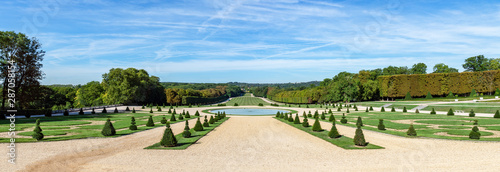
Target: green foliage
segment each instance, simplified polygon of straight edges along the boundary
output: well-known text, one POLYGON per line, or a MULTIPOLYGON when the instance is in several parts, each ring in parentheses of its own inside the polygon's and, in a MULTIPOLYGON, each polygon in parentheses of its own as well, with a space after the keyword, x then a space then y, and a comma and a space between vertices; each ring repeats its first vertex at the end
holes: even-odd
POLYGON ((479 56, 470 57, 466 59, 464 64, 462 65, 464 69, 469 72, 475 72, 488 70, 489 64, 489 60, 482 55, 477 55, 479 56))
POLYGON ((301 123, 299 118, 298 115, 299 114, 296 114, 294 122, 294 124, 300 124, 301 123))
POLYGON ((498 109, 494 115, 494 118, 500 118, 500 113, 498 109))
POLYGON ((430 113, 432 115, 436 114, 436 112, 434 108, 433 107, 430 113))
POLYGON ((104 107, 101 113, 106 114, 107 112, 106 108, 104 107))
POLYGON ((279 111, 277 112, 275 117, 278 118, 280 118, 281 113, 279 111))
POLYGON ((145 106, 143 104, 142 109, 145 109, 145 106))
POLYGON ((383 107, 382 107, 380 112, 385 112, 385 108, 383 107))
POLYGON ((175 115, 177 114, 175 109, 174 108, 172 114, 175 115))
POLYGON ((167 123, 167 119, 164 117, 162 117, 161 121, 160 119, 161 124, 166 124, 167 123))
POLYGON ((111 122, 109 118, 108 118, 101 132, 102 135, 105 136, 112 136, 116 134, 116 131, 111 122))
POLYGON ((347 108, 346 113, 350 113, 349 108, 347 108))
POLYGON ((405 95, 405 100, 411 100, 412 98, 410 92, 407 92, 406 97, 405 95))
POLYGON ((354 140, 354 144, 358 146, 367 146, 368 144, 368 142, 366 142, 364 136, 363 132, 361 128, 362 127, 358 125, 355 133, 354 140))
POLYGON ((455 115, 452 109, 450 108, 447 114, 448 116, 452 116, 455 115))
POLYGON ((339 121, 343 124, 347 124, 347 120, 345 116, 345 114, 343 114, 342 119, 339 121))
POLYGON ((339 112, 341 111, 341 107, 339 106, 337 109, 338 113, 339 112))
POLYGON ((149 113, 153 113, 152 106, 149 112, 149 113))
POLYGON ((417 133, 413 126, 413 124, 411 124, 407 132, 407 135, 410 136, 417 136, 417 133))
POLYGON ((372 106, 370 106, 369 110, 372 111, 374 110, 372 106))
POLYGON ((203 131, 204 129, 202 125, 199 116, 198 118, 194 128, 192 128, 196 131, 203 131))
POLYGON ((162 108, 161 107, 157 107, 157 111, 160 112, 162 111, 162 108))
POLYGON ((322 129, 320 124, 318 118, 316 118, 312 128, 312 131, 319 132, 323 131, 323 129, 322 129))
POLYGON ((239 106, 238 103, 234 103, 233 107, 234 106, 239 106))
POLYGON ((335 118, 333 114, 330 115, 328 120, 331 122, 335 120, 335 118))
POLYGON ((396 112, 395 108, 393 106, 391 109, 391 112, 396 112))
POLYGON ((426 99, 432 99, 433 97, 431 93, 429 91, 426 96, 426 99))
POLYGON ((418 108, 417 110, 416 108, 415 113, 417 113, 418 115, 419 111, 418 108))
POLYGON ((379 119, 379 123, 377 127, 378 127, 378 130, 386 130, 385 126, 383 122, 383 119, 379 119))
POLYGON ((32 136, 32 138, 36 139, 38 141, 42 140, 44 138, 44 134, 42 133, 42 129, 40 127, 40 119, 37 119, 36 122, 35 129, 32 131, 34 132, 32 136))
POLYGON ((360 116, 358 116, 356 124, 356 126, 363 126, 363 124, 362 120, 360 116))
POLYGON ((66 108, 63 113, 64 116, 69 116, 69 112, 66 108))
POLYGON ((316 110, 314 114, 313 118, 318 118, 319 116, 319 114, 317 110, 316 110))
POLYGON ((447 97, 448 98, 455 98, 454 94, 450 91, 447 97))
POLYGON ((137 130, 137 126, 134 124, 136 124, 135 119, 135 117, 131 117, 131 125, 129 127, 130 130, 137 130))
POLYGON ((153 120, 152 116, 149 116, 148 122, 147 122, 146 126, 151 127, 153 127, 155 125, 153 120))
POLYGON ((290 122, 294 122, 294 117, 293 119, 292 114, 290 114, 288 118, 289 123, 290 122))
POLYGON ((184 116, 181 112, 178 117, 179 120, 184 120, 184 116))
POLYGON ((407 109, 405 105, 403 108, 403 112, 406 113, 407 111, 407 109))
POLYGON ((469 114, 469 117, 475 117, 475 113, 473 109, 472 108, 469 114))
POLYGON ((469 138, 472 139, 480 139, 480 137, 481 135, 477 126, 474 126, 472 129, 472 130, 469 135, 469 138))
POLYGON ((177 121, 175 116, 176 115, 172 114, 170 120, 171 121, 177 121))
POLYGON ((200 113, 197 111, 199 110, 196 111, 194 116, 200 116, 200 113))
POLYGON ((132 113, 136 113, 135 108, 133 108, 132 113))
POLYGON ((326 119, 325 114, 324 112, 322 113, 320 118, 323 120, 325 120, 326 119))
POLYGON ((302 126, 304 127, 308 127, 311 125, 309 125, 307 117, 303 119, 303 121, 302 126))
POLYGON ((341 136, 338 131, 335 124, 335 121, 332 122, 332 127, 328 134, 329 137, 332 138, 337 138, 341 137, 341 136))
POLYGON ((167 123, 167 128, 166 128, 162 138, 160 142, 160 145, 166 147, 173 147, 177 145, 177 141, 170 127, 169 123, 167 123))
POLYGON ((476 97, 477 95, 475 88, 474 90, 473 88, 470 94, 471 97, 476 97))
POLYGON ((498 88, 497 88, 494 95, 496 96, 500 96, 500 89, 498 88))
POLYGON ((114 113, 118 113, 118 111, 117 107, 115 107, 114 112, 114 113))
POLYGON ((95 110, 96 109, 92 108, 91 114, 96 114, 95 110))
POLYGON ((185 126, 184 130, 182 134, 184 138, 188 138, 191 137, 191 132, 188 130, 190 130, 188 120, 185 121, 185 126))
POLYGON ((312 117, 311 111, 310 110, 307 116, 308 117, 312 117))
POLYGON ((215 120, 213 116, 210 116, 209 124, 214 124, 215 122, 215 120))
POLYGON ((333 114, 332 110, 330 108, 328 112, 329 114, 333 114))
POLYGON ((288 115, 286 114, 284 114, 284 118, 283 118, 286 122, 288 119, 288 115))
POLYGON ((185 115, 185 118, 191 118, 189 111, 187 111, 185 115))
POLYGON ((79 115, 84 115, 84 113, 83 108, 80 108, 79 115))

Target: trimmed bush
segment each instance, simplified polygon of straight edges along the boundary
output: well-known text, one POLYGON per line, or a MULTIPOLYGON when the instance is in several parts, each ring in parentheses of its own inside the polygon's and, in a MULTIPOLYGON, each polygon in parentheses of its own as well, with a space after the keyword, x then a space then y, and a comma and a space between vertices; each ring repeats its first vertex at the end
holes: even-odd
POLYGON ((337 111, 339 111, 340 113, 341 109, 341 108, 340 105, 337 109, 337 111))
POLYGON ((136 124, 135 119, 135 117, 131 117, 131 125, 129 127, 130 130, 137 130, 137 126, 134 124, 136 124))
POLYGON ((474 126, 472 129, 472 130, 469 135, 469 138, 472 139, 480 139, 481 133, 480 135, 479 130, 477 126, 474 126))
POLYGON ((166 124, 167 120, 165 117, 162 117, 161 122, 160 120, 161 124, 166 124))
POLYGON ((410 136, 417 136, 417 133, 412 124, 411 124, 407 132, 407 135, 410 136))
POLYGON ((322 119, 320 120, 325 120, 326 118, 324 111, 323 113, 322 113, 320 118, 322 119))
POLYGON ((284 114, 284 118, 282 118, 286 121, 288 121, 288 115, 286 114, 284 114))
POLYGON ((96 114, 95 110, 96 109, 92 108, 91 114, 96 114))
POLYGON ((415 113, 419 113, 419 110, 417 109, 416 108, 415 113))
POLYGON ((215 122, 215 121, 213 116, 210 116, 209 124, 214 124, 215 122))
POLYGON ((329 114, 333 114, 332 110, 330 108, 328 112, 329 114))
POLYGON ((203 127, 209 127, 210 126, 208 121, 207 116, 205 116, 204 123, 203 122, 203 127))
POLYGON ((500 113, 498 109, 494 115, 494 118, 500 118, 500 113))
POLYGON ((385 112, 385 108, 383 107, 382 107, 380 112, 385 112))
POLYGON ((407 109, 405 105, 403 108, 403 112, 406 113, 407 111, 407 109))
POLYGON ((102 135, 105 136, 112 136, 116 134, 116 131, 111 122, 109 118, 108 118, 101 132, 102 135))
POLYGON ((142 109, 145 109, 145 106, 143 104, 142 109))
POLYGON ((447 114, 447 116, 453 116, 454 114, 453 110, 450 108, 447 114))
POLYGON ((166 128, 163 136, 160 142, 160 145, 166 147, 173 147, 177 145, 177 141, 170 127, 169 123, 167 123, 167 127, 166 128))
POLYGON ((316 118, 312 128, 312 131, 319 132, 323 131, 323 129, 322 129, 320 124, 318 118, 316 118))
POLYGON ((350 113, 349 108, 347 108, 346 113, 350 113))
POLYGON ((475 113, 472 108, 469 114, 469 117, 475 117, 475 113))
POLYGON ((185 114, 185 118, 191 118, 189 111, 188 110, 185 114))
POLYGON ((190 130, 188 120, 185 121, 185 126, 184 130, 182 134, 184 138, 188 138, 191 137, 191 132, 188 130, 190 130))
POLYGON ((195 116, 200 116, 200 113, 197 111, 199 110, 197 110, 194 115, 195 116))
POLYGON ((477 95, 475 88, 474 90, 473 88, 470 94, 471 97, 476 97, 477 95))
POLYGON ((84 113, 83 108, 80 108, 79 115, 84 115, 84 113))
POLYGON ((135 108, 133 108, 132 113, 136 113, 135 108))
POLYGON ((367 107, 365 111, 365 112, 369 112, 369 108, 367 107))
POLYGON ((104 107, 101 113, 105 113, 103 114, 107 113, 106 107, 104 107))
POLYGON ((474 125, 478 125, 478 120, 474 120, 473 126, 474 125))
POLYGON ((239 104, 238 103, 234 103, 233 107, 234 106, 239 106, 239 104))
POLYGON ((319 114, 317 110, 316 110, 313 117, 316 118, 320 117, 319 116, 319 114))
POLYGON ((395 108, 393 106, 391 109, 391 112, 396 112, 395 108))
POLYGON ((343 124, 347 124, 347 120, 345 116, 345 114, 343 114, 342 119, 339 121, 343 124))
POLYGON ((290 114, 288 118, 289 123, 290 122, 294 122, 294 117, 293 119, 292 114, 290 114))
POLYGON ((331 122, 335 120, 335 118, 333 114, 330 115, 328 120, 331 122))
POLYGON ((385 126, 383 122, 383 119, 379 119, 378 130, 386 130, 385 126))
POLYGON ((184 118, 184 116, 181 112, 178 117, 179 120, 183 120, 184 118))
POLYGON ((42 129, 40 127, 40 119, 37 119, 36 121, 36 125, 34 130, 32 131, 34 132, 32 136, 32 138, 37 140, 38 141, 42 140, 44 137, 43 132, 42 134, 42 129))
POLYGON ((405 100, 411 100, 412 98, 410 92, 407 92, 406 97, 405 95, 405 100))
POLYGON ((447 97, 448 98, 455 98, 455 95, 450 91, 447 97))
POLYGON ((155 125, 153 120, 152 116, 150 116, 146 125, 146 126, 151 127, 153 127, 155 125))
POLYGON ((429 92, 428 91, 426 98, 427 99, 432 99, 433 97, 431 93, 429 92))
POLYGON ((170 121, 177 121, 175 115, 171 115, 170 121))
MULTIPOLYGON (((64 116, 69 116, 69 112, 66 108, 63 113, 64 116)), ((27 118, 29 118, 28 116, 27 118)))
POLYGON ((332 122, 332 127, 328 134, 329 137, 332 138, 337 138, 341 137, 341 136, 338 131, 335 124, 335 121, 332 122))
POLYGON ((368 141, 367 143, 364 137, 363 130, 362 132, 361 126, 358 125, 355 133, 354 140, 354 144, 358 146, 366 146, 368 145, 368 141))
POLYGON ((149 113, 153 113, 152 106, 149 112, 149 113))
POLYGON ((285 117, 283 112, 279 112, 280 114, 279 118, 280 117, 281 119, 285 119, 283 118, 285 117))
POLYGON ((362 120, 360 116, 358 116, 356 124, 356 126, 363 126, 363 124, 362 120))
POLYGON ((300 120, 298 116, 298 115, 297 113, 294 120, 294 124, 300 124, 301 123, 300 120))
POLYGON ((175 109, 174 108, 172 114, 175 115, 177 114, 175 109))
POLYGON ((126 111, 130 111, 129 107, 127 106, 125 110, 126 111))
POLYGON ((436 112, 434 108, 432 108, 431 112, 429 113, 433 115, 437 113, 436 112))
POLYGON ((303 119, 303 121, 302 126, 305 127, 309 127, 309 125, 307 117, 303 119))
POLYGON ((115 107, 114 112, 114 113, 118 113, 118 111, 117 107, 115 107))
POLYGON ((369 110, 372 111, 374 110, 372 106, 370 106, 369 110))
POLYGON ((279 118, 281 114, 280 113, 279 111, 277 112, 275 117, 278 118, 279 118))
POLYGON ((306 118, 307 116, 305 110, 303 113, 303 117, 306 118))
POLYGON ((192 128, 196 131, 203 131, 204 129, 202 125, 199 116, 198 118, 194 128, 192 128))
POLYGON ((157 107, 157 111, 160 112, 162 111, 162 108, 161 107, 157 107))
POLYGON ((171 114, 172 113, 172 109, 169 109, 168 112, 169 113, 171 114))
POLYGON ((308 117, 312 117, 311 111, 309 111, 308 116, 308 117))

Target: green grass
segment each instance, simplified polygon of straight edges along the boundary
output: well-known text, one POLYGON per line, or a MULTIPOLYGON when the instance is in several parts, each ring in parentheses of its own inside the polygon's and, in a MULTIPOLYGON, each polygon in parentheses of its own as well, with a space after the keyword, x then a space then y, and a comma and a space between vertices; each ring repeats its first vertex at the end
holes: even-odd
POLYGON ((500 103, 479 103, 475 104, 465 103, 461 104, 456 103, 452 104, 448 104, 432 105, 428 106, 422 110, 426 110, 430 111, 433 107, 436 111, 448 111, 450 108, 454 110, 461 110, 468 114, 472 108, 476 113, 488 113, 493 114, 497 111, 495 110, 500 110, 500 103))
MULTIPOLYGON (((192 128, 190 131, 193 135, 189 138, 183 138, 182 133, 178 134, 175 136, 178 142, 176 147, 165 147, 161 146, 159 142, 145 148, 143 149, 158 149, 177 150, 181 150, 186 149, 190 146, 195 143, 204 136, 220 125, 224 122, 230 118, 228 117, 225 118, 215 123, 210 125, 210 127, 204 127, 204 131, 194 131, 192 128)), ((161 138, 157 139, 161 141, 161 138)))
MULTIPOLYGON (((460 97, 454 98, 440 97, 436 97, 431 99, 421 98, 414 98, 407 101, 445 101, 454 102, 456 98, 457 99, 460 101, 468 101, 476 99, 478 100, 482 97, 485 99, 493 99, 496 97, 493 95, 484 95, 484 96, 468 97, 460 97)), ((395 101, 399 101, 403 102, 407 100, 399 99, 395 101)))
POLYGON ((344 149, 384 149, 383 147, 372 144, 368 144, 366 147, 362 147, 356 146, 354 144, 353 139, 345 136, 343 136, 339 138, 333 139, 328 136, 329 131, 325 130, 321 132, 316 132, 312 131, 311 127, 303 127, 302 124, 294 124, 279 118, 274 118, 289 125, 298 129, 306 132, 312 135, 322 139, 328 142, 344 149))
POLYGON ((259 98, 255 97, 244 96, 242 97, 237 97, 233 98, 228 102, 225 104, 228 106, 232 106, 236 103, 238 103, 239 106, 245 106, 249 105, 252 106, 256 106, 260 103, 262 103, 264 105, 270 105, 270 103, 268 103, 259 98))
MULTIPOLYGON (((211 114, 215 114, 217 113, 213 113, 209 111, 218 110, 223 110, 226 108, 216 108, 214 109, 206 109, 201 112, 211 114)), ((289 109, 275 109, 278 110, 283 110, 290 111, 288 112, 294 114, 298 113, 297 111, 289 109)), ((275 114, 266 114, 262 115, 241 115, 244 116, 262 116, 277 115, 275 114)), ((239 115, 237 114, 225 114, 228 115, 239 115)), ((265 108, 258 106, 260 107, 256 107, 256 108, 260 108, 265 109, 265 108)), ((239 107, 235 107, 233 108, 237 108, 239 107)), ((232 109, 231 106, 230 109, 232 109)), ((246 108, 241 108, 244 109, 246 108)))

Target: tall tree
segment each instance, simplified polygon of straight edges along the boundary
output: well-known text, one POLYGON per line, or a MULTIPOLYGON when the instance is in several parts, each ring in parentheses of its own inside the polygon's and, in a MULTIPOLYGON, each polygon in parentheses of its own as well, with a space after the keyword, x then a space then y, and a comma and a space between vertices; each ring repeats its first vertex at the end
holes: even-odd
POLYGON ((410 70, 411 70, 411 74, 426 74, 427 66, 426 64, 422 63, 416 63, 418 64, 414 64, 410 70))
POLYGON ((483 71, 488 70, 489 66, 489 60, 482 55, 477 55, 479 56, 470 57, 466 59, 464 64, 462 65, 465 70, 466 68, 466 71, 474 72, 479 71, 483 71))
POLYGON ((93 81, 89 82, 78 89, 76 93, 75 102, 74 106, 77 107, 96 106, 105 104, 104 103, 102 99, 102 98, 105 92, 105 91, 102 85, 97 81, 93 81))
POLYGON ((445 63, 438 63, 440 64, 436 64, 433 68, 433 73, 457 73, 458 71, 458 69, 449 67, 450 66, 443 64, 445 63))

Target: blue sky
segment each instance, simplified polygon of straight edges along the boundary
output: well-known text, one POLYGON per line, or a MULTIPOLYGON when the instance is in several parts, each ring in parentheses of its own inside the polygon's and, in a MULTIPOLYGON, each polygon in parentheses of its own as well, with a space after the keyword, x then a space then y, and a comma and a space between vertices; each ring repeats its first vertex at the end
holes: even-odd
POLYGON ((46 53, 43 70, 46 76, 42 84, 84 84, 92 80, 102 81, 102 74, 113 68, 126 68, 130 67, 146 69, 151 75, 159 76, 164 82, 229 82, 233 81, 257 83, 300 82, 330 78, 342 71, 357 72, 362 69, 384 68, 390 65, 411 67, 414 63, 425 62, 430 73, 435 64, 444 63, 463 71, 461 65, 467 57, 483 54, 489 58, 500 58, 500 3, 493 1, 470 2, 466 1, 455 1, 451 2, 434 0, 409 2, 396 0, 388 1, 251 0, 244 1, 232 0, 197 0, 173 1, 151 0, 124 1, 84 0, 76 2, 68 0, 24 1, 0 1, 0 29, 26 33, 39 39, 46 53))

